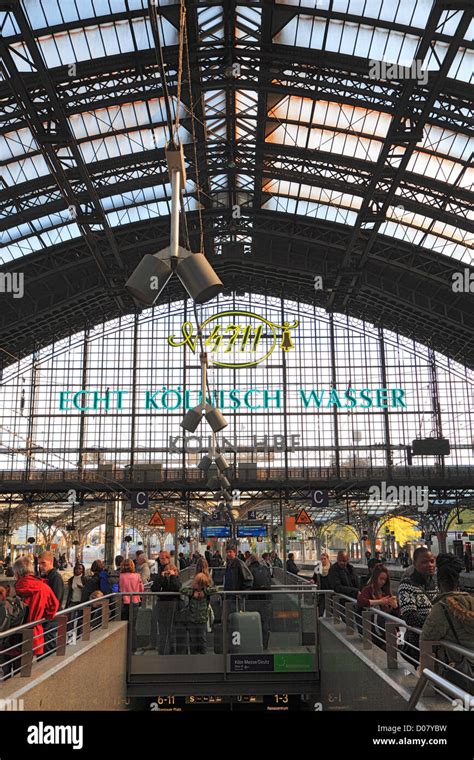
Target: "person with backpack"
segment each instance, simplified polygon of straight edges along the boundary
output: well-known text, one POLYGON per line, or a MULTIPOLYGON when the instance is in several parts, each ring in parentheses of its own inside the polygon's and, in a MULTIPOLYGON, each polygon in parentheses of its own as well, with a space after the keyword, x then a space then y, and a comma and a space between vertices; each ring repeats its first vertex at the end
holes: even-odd
MULTIPOLYGON (((16 580, 15 587, 16 593, 28 608, 28 612, 26 622, 33 622, 43 619, 52 620, 59 609, 59 601, 51 589, 44 580, 35 577, 33 564, 30 557, 21 557, 14 562, 13 569, 16 580)), ((39 656, 44 654, 44 644, 43 625, 38 623, 34 626, 33 641, 33 649, 34 655, 39 656)))
MULTIPOLYGON (((9 630, 24 624, 28 613, 28 609, 19 596, 10 596, 8 587, 0 586, 0 633, 5 633, 9 630)), ((20 654, 20 650, 11 650, 10 648, 21 644, 23 634, 19 633, 0 639, 0 671, 4 677, 9 677, 12 673, 19 661, 12 661, 12 658, 20 654)))
MULTIPOLYGON (((268 649, 270 633, 270 622, 272 614, 271 594, 250 594, 246 606, 246 611, 254 611, 259 613, 261 618, 263 649, 268 649)), ((270 570, 266 564, 260 562, 256 555, 251 554, 245 562, 253 575, 253 591, 261 590, 268 591, 271 589, 271 575, 270 570)))
MULTIPOLYGON (((449 641, 471 650, 474 650, 474 599, 469 592, 463 592, 459 590, 459 576, 463 568, 463 562, 452 554, 438 554, 436 561, 437 576, 440 592, 433 600, 431 610, 423 625, 420 639, 429 641, 444 640, 449 641)), ((474 679, 474 665, 473 661, 447 647, 439 646, 437 650, 436 658, 452 668, 441 666, 441 675, 447 680, 474 696, 474 682, 469 679, 474 679)))
POLYGON ((207 634, 209 622, 210 610, 210 596, 216 591, 212 586, 212 579, 208 572, 200 572, 195 574, 190 588, 186 588, 182 589, 182 594, 190 597, 186 612, 186 626, 189 637, 189 642, 190 654, 206 654, 207 650, 207 634))
POLYGON ((108 572, 108 582, 110 589, 110 593, 118 593, 120 589, 119 587, 120 581, 120 576, 121 568, 124 558, 122 555, 117 555, 114 560, 114 569, 108 572))

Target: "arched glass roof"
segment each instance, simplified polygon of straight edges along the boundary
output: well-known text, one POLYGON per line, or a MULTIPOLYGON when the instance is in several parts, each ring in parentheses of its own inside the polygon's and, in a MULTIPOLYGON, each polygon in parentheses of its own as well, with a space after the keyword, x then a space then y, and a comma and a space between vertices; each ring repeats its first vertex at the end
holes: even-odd
POLYGON ((472 9, 456 10, 434 0, 407 3, 400 0, 305 0, 278 2, 170 2, 166 0, 77 0, 73 2, 23 0, 0 12, 0 93, 2 109, 0 144, 1 270, 26 272, 27 304, 0 303, 0 327, 6 348, 15 358, 52 339, 44 330, 54 322, 59 293, 65 293, 61 314, 71 308, 72 329, 137 308, 122 287, 142 254, 166 245, 171 190, 164 153, 170 118, 178 122, 175 136, 184 146, 188 174, 183 204, 188 213, 192 250, 202 247, 210 257, 231 251, 235 259, 226 287, 246 279, 244 265, 261 255, 272 272, 279 248, 288 250, 290 268, 296 268, 299 239, 307 252, 306 270, 325 274, 329 284, 324 293, 311 295, 320 306, 372 319, 379 312, 385 326, 407 334, 429 304, 425 286, 439 305, 437 346, 471 365, 474 350, 467 337, 473 320, 470 300, 452 293, 452 273, 473 265, 472 79, 474 55, 472 9), (92 287, 91 273, 101 267, 106 283, 92 287), (170 97, 163 90, 163 71, 170 97))

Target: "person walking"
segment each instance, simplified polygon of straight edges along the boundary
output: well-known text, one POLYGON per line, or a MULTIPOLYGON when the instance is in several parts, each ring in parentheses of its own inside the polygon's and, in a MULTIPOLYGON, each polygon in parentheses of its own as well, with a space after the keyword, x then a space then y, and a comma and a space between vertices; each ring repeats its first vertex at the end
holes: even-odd
POLYGON ((296 564, 294 560, 294 553, 290 553, 289 552, 288 557, 286 564, 286 571, 294 575, 298 575, 299 573, 299 569, 296 564))
MULTIPOLYGON (((61 609, 65 590, 63 578, 54 563, 55 557, 50 551, 45 551, 40 555, 38 564, 40 575, 51 589, 58 600, 59 604, 59 609, 61 609)), ((57 623, 53 620, 47 622, 43 625, 44 639, 44 656, 48 656, 56 650, 57 630, 57 623)))
MULTIPOLYGON (((254 611, 260 614, 262 630, 263 649, 268 649, 270 634, 270 621, 272 617, 272 598, 270 593, 263 593, 261 594, 251 594, 246 604, 246 611, 254 611)), ((271 577, 270 570, 266 564, 260 561, 256 555, 251 554, 246 562, 253 576, 253 582, 252 591, 269 591, 271 588, 271 577)))
POLYGON ((340 550, 337 555, 337 561, 330 568, 328 575, 328 582, 329 586, 335 593, 349 596, 356 599, 359 591, 359 586, 357 577, 354 568, 349 562, 348 553, 344 550, 340 550))

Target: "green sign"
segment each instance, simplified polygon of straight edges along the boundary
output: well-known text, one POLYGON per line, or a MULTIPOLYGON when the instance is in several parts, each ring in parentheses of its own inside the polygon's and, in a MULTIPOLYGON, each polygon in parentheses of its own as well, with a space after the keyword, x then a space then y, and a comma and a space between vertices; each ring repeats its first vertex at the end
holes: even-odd
POLYGON ((286 654, 274 654, 274 672, 310 672, 314 671, 314 655, 310 653, 290 653, 286 654))

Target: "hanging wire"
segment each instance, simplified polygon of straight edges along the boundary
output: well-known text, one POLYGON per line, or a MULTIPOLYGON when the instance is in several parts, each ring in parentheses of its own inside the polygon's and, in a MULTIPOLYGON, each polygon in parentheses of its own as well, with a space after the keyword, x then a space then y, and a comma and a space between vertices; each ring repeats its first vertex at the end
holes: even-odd
MULTIPOLYGON (((156 45, 157 62, 162 82, 167 118, 167 124, 171 143, 177 147, 181 146, 179 131, 181 106, 185 109, 190 116, 195 175, 195 182, 198 211, 200 250, 204 251, 204 229, 201 205, 201 195, 204 191, 201 186, 197 152, 196 122, 201 123, 208 135, 209 131, 206 124, 197 117, 193 98, 188 31, 187 33, 185 0, 180 0, 178 69, 177 74, 177 89, 174 125, 172 115, 172 97, 169 92, 163 52, 163 43, 165 38, 161 15, 158 20, 157 8, 153 1, 149 0, 148 7, 156 45), (185 57, 190 108, 181 102, 183 63, 185 57)), ((182 187, 179 191, 182 224, 184 228, 182 232, 186 242, 187 249, 191 251, 191 243, 182 187)), ((196 303, 193 300, 193 308, 197 329, 197 335, 200 347, 201 353, 205 353, 204 341, 200 327, 202 323, 202 310, 200 319, 196 303)), ((211 398, 211 391, 207 372, 206 381, 207 395, 211 398)))

